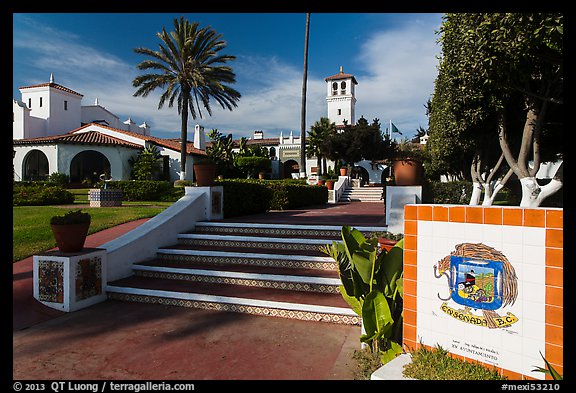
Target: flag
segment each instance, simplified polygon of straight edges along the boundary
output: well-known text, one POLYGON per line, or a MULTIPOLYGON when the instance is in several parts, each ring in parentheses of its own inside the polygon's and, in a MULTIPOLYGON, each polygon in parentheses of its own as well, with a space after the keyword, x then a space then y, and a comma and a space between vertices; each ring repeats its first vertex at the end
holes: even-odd
POLYGON ((401 135, 402 135, 402 134, 395 125, 391 122, 391 127, 392 133, 397 133, 401 135))

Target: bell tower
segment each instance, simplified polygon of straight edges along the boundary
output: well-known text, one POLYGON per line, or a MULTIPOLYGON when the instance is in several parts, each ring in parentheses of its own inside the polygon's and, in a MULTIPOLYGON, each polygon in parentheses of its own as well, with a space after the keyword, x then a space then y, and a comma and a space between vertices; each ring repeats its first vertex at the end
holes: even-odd
POLYGON ((344 67, 340 66, 340 70, 338 74, 325 78, 327 85, 327 94, 326 98, 327 104, 327 116, 329 120, 337 125, 343 125, 345 120, 350 125, 355 125, 355 105, 356 101, 355 94, 355 87, 358 83, 353 75, 342 72, 344 67))

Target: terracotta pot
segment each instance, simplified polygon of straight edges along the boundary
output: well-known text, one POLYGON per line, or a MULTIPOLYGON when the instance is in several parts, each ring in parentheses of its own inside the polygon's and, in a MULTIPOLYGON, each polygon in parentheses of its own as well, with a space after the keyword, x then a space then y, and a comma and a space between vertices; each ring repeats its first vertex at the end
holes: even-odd
POLYGON ((416 160, 410 159, 400 159, 398 160, 394 160, 392 164, 393 174, 394 172, 395 185, 400 186, 405 186, 422 185, 422 177, 423 167, 421 162, 416 160))
POLYGON ((90 223, 83 223, 79 224, 75 224, 57 225, 51 224, 51 228, 59 250, 63 252, 71 253, 74 252, 79 252, 83 250, 90 223))
POLYGON ((334 188, 334 181, 330 180, 327 180, 325 183, 325 184, 328 189, 329 190, 333 190, 334 188))
POLYGON ((319 185, 325 185, 325 180, 321 179, 319 179, 317 183, 319 185))
POLYGON ((194 164, 193 169, 194 167, 194 173, 197 186, 212 186, 214 183, 215 175, 217 167, 216 164, 194 164))
POLYGON ((342 176, 346 176, 347 174, 347 168, 343 167, 341 168, 340 169, 340 175, 342 176))
POLYGON ((378 242, 381 249, 382 250, 390 251, 392 248, 397 242, 397 240, 395 240, 387 238, 378 238, 378 242))

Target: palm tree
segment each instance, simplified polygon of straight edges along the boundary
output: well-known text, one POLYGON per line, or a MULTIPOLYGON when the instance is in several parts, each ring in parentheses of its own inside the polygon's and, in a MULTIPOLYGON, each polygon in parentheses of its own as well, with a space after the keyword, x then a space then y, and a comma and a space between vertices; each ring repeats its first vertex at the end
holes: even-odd
POLYGON ((177 100, 178 112, 181 116, 181 142, 180 179, 184 180, 186 171, 188 110, 193 118, 202 117, 201 105, 211 117, 210 99, 214 100, 224 109, 233 110, 241 96, 239 92, 227 85, 235 83, 235 75, 231 68, 225 64, 230 61, 235 60, 235 56, 219 54, 226 46, 226 42, 210 26, 201 28, 197 22, 191 23, 184 18, 174 19, 174 31, 168 33, 164 27, 156 36, 161 40, 158 51, 145 48, 135 48, 134 52, 152 57, 136 65, 139 70, 152 70, 152 72, 138 76, 133 80, 133 86, 139 88, 133 95, 145 97, 156 88, 164 89, 157 108, 162 108, 167 100, 170 108, 177 100))
POLYGON ((305 124, 306 116, 306 100, 307 80, 308 58, 309 25, 310 23, 310 13, 306 13, 306 18, 305 40, 304 57, 304 69, 303 76, 302 93, 301 116, 301 130, 300 137, 301 135, 300 168, 300 177, 306 177, 306 166, 305 149, 306 143, 305 138, 306 128, 305 124))
POLYGON ((324 146, 324 142, 331 134, 335 133, 336 128, 334 122, 330 122, 329 118, 325 117, 321 117, 320 120, 316 121, 308 133, 308 140, 307 155, 309 159, 314 156, 317 158, 318 176, 326 172, 326 150, 324 146), (322 158, 324 161, 324 169, 322 169, 321 162, 322 158))

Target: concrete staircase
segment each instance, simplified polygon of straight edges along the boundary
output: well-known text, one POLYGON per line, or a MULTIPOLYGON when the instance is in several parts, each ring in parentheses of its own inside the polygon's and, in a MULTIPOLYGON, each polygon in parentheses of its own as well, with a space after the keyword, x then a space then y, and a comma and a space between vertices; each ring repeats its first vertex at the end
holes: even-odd
MULTIPOLYGON (((133 276, 107 283, 108 298, 113 299, 246 313, 335 323, 360 325, 360 317, 351 310, 338 291, 340 282, 335 261, 318 250, 320 246, 340 240, 340 226, 297 225, 253 223, 199 222, 193 232, 179 234, 178 244, 158 250, 156 258, 133 264, 133 276)), ((355 227, 366 234, 386 229, 379 227, 355 227)))
POLYGON ((384 202, 381 198, 383 190, 382 187, 350 187, 344 190, 338 202, 384 202))

